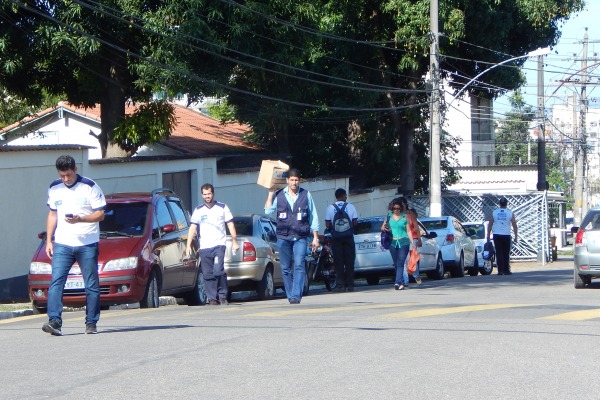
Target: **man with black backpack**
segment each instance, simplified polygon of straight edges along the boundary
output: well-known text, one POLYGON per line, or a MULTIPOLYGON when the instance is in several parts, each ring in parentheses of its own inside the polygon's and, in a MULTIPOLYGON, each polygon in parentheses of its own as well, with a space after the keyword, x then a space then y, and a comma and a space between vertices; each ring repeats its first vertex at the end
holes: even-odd
POLYGON ((335 267, 337 284, 336 291, 342 292, 347 291, 351 292, 354 288, 354 272, 355 254, 354 229, 357 225, 358 214, 354 206, 347 202, 347 194, 344 189, 340 188, 335 191, 336 202, 328 206, 326 211, 325 222, 326 228, 330 231, 332 238, 332 248, 335 267))

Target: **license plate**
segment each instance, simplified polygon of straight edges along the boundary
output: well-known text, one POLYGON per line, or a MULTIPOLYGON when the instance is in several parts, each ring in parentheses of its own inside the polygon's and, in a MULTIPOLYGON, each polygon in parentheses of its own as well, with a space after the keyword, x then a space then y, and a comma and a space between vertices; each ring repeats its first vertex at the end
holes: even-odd
POLYGON ((361 250, 370 249, 374 249, 377 247, 377 243, 375 242, 373 243, 359 243, 358 245, 358 249, 361 250))
POLYGON ((65 285, 65 289, 81 289, 85 288, 84 282, 82 278, 78 279, 71 279, 66 281, 65 285))

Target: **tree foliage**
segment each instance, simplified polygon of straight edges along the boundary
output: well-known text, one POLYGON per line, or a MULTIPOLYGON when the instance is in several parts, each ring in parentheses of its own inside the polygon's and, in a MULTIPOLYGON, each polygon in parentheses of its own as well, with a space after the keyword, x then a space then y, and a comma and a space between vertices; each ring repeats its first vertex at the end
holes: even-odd
MULTIPOLYGON (((111 143, 141 143, 138 129, 117 127, 124 119, 125 101, 149 101, 153 92, 188 93, 192 102, 207 95, 226 96, 230 108, 220 114, 251 125, 255 133, 248 139, 261 144, 269 151, 291 155, 292 164, 302 169, 305 175, 332 174, 351 174, 354 187, 395 182, 404 194, 427 189, 428 163, 427 125, 430 89, 426 86, 430 41, 429 0, 252 0, 104 0, 97 2, 78 0, 0 0, 0 84, 27 99, 36 99, 42 89, 66 94, 71 103, 82 105, 102 104, 102 146, 110 149, 111 143), (115 131, 121 132, 116 142, 115 131)), ((583 0, 449 0, 440 2, 440 63, 443 75, 457 92, 473 77, 493 65, 536 48, 555 44, 559 38, 558 23, 583 7, 583 0)), ((520 85, 524 79, 516 68, 495 68, 466 90, 475 95, 493 98, 520 85)), ((145 127, 158 130, 144 139, 153 140, 168 132, 161 123, 145 127)), ((455 178, 448 162, 443 162, 448 182, 455 178)), ((452 157, 453 146, 444 147, 452 157)))

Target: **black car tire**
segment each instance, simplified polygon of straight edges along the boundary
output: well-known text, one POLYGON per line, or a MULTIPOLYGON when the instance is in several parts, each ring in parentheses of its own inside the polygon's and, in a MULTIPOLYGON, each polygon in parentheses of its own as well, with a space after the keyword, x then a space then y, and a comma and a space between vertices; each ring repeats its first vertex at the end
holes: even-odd
POLYGON ((367 284, 372 286, 374 285, 378 285, 380 281, 380 276, 376 275, 368 275, 366 278, 367 284))
POLYGON ((484 260, 484 264, 480 269, 481 276, 482 275, 490 275, 493 271, 493 261, 491 260, 484 260))
POLYGON ((474 259, 473 267, 471 268, 469 268, 469 275, 472 276, 477 276, 479 272, 478 259, 477 254, 475 254, 474 259))
POLYGON ((154 269, 150 273, 145 293, 143 297, 140 301, 140 308, 158 308, 160 304, 159 292, 158 285, 158 281, 154 269))
POLYGON ((437 258, 436 264, 436 268, 434 271, 430 271, 426 272, 427 277, 431 279, 440 280, 444 279, 445 275, 443 259, 442 258, 440 253, 437 258))
POLYGON ((464 277, 464 255, 461 253, 458 263, 455 265, 451 272, 451 276, 456 278, 459 277, 464 277))
POLYGON ((202 272, 199 267, 195 285, 193 289, 184 295, 184 300, 188 306, 196 306, 205 305, 207 300, 204 281, 202 272))
POLYGON ((576 289, 580 289, 585 287, 586 279, 580 275, 578 274, 576 269, 574 269, 574 288, 576 289))
POLYGON ((32 307, 33 314, 47 314, 47 307, 40 307, 34 303, 33 302, 32 307))
POLYGON ((260 300, 269 300, 273 298, 275 293, 275 289, 274 282, 272 267, 271 266, 267 266, 262 277, 261 281, 257 282, 257 290, 258 296, 260 300))

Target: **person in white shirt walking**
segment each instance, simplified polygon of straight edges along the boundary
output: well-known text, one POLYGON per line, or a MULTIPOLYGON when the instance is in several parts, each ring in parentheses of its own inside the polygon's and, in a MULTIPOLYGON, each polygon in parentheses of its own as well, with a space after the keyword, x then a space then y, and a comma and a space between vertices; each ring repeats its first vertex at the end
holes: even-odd
POLYGON ((46 227, 46 253, 52 260, 52 277, 48 293, 47 313, 49 321, 43 325, 42 330, 55 336, 62 336, 63 291, 71 267, 77 262, 83 276, 86 298, 85 334, 97 334, 97 325, 100 315, 100 289, 98 269, 99 222, 104 219, 105 197, 99 186, 92 180, 78 175, 75 161, 72 156, 64 155, 55 160, 59 178, 50 185, 47 204, 49 208, 46 227))
POLYGON ((213 305, 226 304, 228 291, 227 278, 224 268, 224 260, 226 248, 226 223, 232 237, 232 252, 236 253, 239 248, 232 213, 226 204, 214 200, 214 186, 207 183, 200 188, 204 203, 196 208, 193 213, 187 239, 186 254, 189 258, 191 251, 191 246, 197 232, 200 241, 199 252, 207 299, 207 304, 213 305))
POLYGON ((490 241, 490 235, 492 232, 496 255, 496 260, 498 271, 498 275, 511 275, 510 266, 511 234, 511 224, 514 234, 514 241, 517 242, 518 232, 515 216, 514 212, 507 208, 507 198, 501 197, 499 201, 500 208, 494 210, 490 218, 487 233, 487 241, 490 241))

